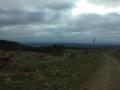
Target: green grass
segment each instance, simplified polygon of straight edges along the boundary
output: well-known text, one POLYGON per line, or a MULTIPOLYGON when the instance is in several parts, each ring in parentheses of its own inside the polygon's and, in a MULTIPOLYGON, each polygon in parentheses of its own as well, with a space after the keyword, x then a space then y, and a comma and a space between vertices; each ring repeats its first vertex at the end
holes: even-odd
POLYGON ((4 51, 0 51, 0 58, 4 57, 8 57, 12 59, 13 60, 11 63, 15 62, 13 63, 15 64, 11 66, 8 64, 9 65, 4 65, 0 71, 0 90, 80 90, 85 85, 87 81, 94 73, 101 64, 103 62, 104 58, 99 50, 85 50, 75 49, 77 50, 71 49, 67 49, 69 50, 65 50, 63 55, 53 55, 42 53, 33 52, 17 51, 10 51, 6 52, 4 51))

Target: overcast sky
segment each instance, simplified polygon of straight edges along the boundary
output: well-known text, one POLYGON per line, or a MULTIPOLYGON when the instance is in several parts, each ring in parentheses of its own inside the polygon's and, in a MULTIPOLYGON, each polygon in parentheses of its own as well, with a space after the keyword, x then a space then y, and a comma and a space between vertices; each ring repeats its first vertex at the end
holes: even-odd
POLYGON ((29 42, 67 42, 86 43, 90 43, 94 37, 96 38, 97 42, 110 43, 120 43, 120 0, 0 0, 0 39, 4 39, 11 40, 29 42))

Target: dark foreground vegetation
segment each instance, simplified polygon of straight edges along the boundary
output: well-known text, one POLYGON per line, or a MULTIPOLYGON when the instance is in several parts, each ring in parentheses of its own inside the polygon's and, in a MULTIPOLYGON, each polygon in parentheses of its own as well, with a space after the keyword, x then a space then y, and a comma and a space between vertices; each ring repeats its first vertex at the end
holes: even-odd
POLYGON ((0 53, 0 90, 80 90, 93 73, 94 73, 99 65, 101 65, 102 61, 104 60, 101 54, 97 51, 91 51, 69 49, 65 49, 63 55, 54 55, 43 53, 34 52, 20 51, 5 51, 1 50, 0 53))
POLYGON ((36 48, 27 47, 27 46, 22 46, 19 44, 15 44, 17 43, 11 45, 11 49, 10 50, 10 46, 5 44, 4 43, 3 47, 1 43, 0 54, 0 90, 86 90, 84 86, 88 80, 94 73, 104 60, 104 58, 102 54, 103 52, 103 50, 97 49, 69 49, 65 48, 62 46, 57 46, 55 45, 51 47, 40 48, 40 50, 36 50, 36 48), (13 45, 15 45, 14 47, 13 49, 13 45))

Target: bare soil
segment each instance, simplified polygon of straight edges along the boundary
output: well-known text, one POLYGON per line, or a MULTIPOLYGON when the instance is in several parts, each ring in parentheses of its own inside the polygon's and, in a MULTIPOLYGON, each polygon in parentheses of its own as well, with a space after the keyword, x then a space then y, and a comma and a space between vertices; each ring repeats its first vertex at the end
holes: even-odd
POLYGON ((95 74, 88 82, 87 85, 88 85, 87 88, 89 90, 120 90, 120 65, 119 61, 112 57, 112 56, 105 54, 104 53, 105 60, 103 64, 95 74))

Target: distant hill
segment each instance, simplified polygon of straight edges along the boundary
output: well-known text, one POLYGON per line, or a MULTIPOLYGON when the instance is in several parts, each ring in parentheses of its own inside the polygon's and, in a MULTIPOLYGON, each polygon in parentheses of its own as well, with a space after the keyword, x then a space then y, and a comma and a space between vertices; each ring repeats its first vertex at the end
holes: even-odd
POLYGON ((4 40, 0 40, 0 46, 3 46, 1 45, 6 46, 14 46, 12 45, 16 46, 14 45, 19 45, 19 43, 11 41, 4 40))
POLYGON ((81 44, 67 43, 56 43, 58 44, 50 43, 43 43, 37 44, 39 43, 35 44, 34 43, 32 44, 22 44, 17 42, 4 40, 0 40, 0 49, 7 50, 23 50, 27 51, 25 50, 30 51, 40 51, 45 52, 58 51, 63 50, 65 48, 83 48, 81 49, 85 48, 83 49, 88 48, 120 48, 120 45, 113 45, 99 44, 93 44, 95 45, 91 44, 81 44))
POLYGON ((0 49, 9 50, 22 50, 26 49, 27 50, 29 48, 31 48, 27 46, 19 43, 17 42, 4 40, 0 40, 0 49))
POLYGON ((64 49, 64 46, 62 45, 55 45, 44 47, 36 47, 25 44, 22 44, 17 42, 4 40, 0 40, 0 50, 18 50, 29 51, 33 51, 37 52, 35 51, 40 52, 53 53, 55 53, 59 51, 59 53, 63 51, 62 50, 64 49))
MULTIPOLYGON (((79 43, 56 43, 57 46, 63 45, 65 48, 78 48, 76 49, 80 48, 85 49, 92 48, 90 49, 97 48, 120 48, 120 45, 115 45, 117 44, 113 45, 115 44, 111 45, 113 44, 101 44, 103 43, 99 44, 91 44, 87 43, 89 44, 79 43)), ((49 47, 54 45, 54 43, 28 43, 30 44, 25 44, 33 47, 49 47)))

